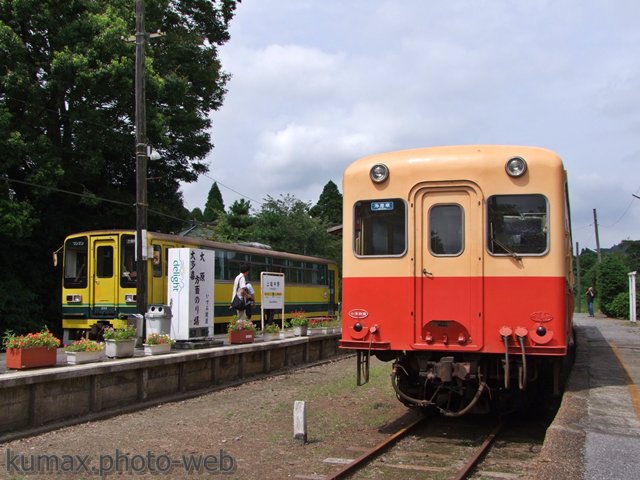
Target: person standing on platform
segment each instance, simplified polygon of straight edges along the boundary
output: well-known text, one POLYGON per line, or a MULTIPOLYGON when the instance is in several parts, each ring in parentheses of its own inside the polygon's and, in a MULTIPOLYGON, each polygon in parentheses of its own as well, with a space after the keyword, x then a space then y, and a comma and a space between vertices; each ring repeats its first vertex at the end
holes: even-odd
POLYGON ((594 317, 594 309, 593 304, 595 296, 595 292, 593 288, 594 287, 589 287, 586 292, 588 311, 590 317, 594 317))
POLYGON ((249 264, 242 264, 240 268, 240 273, 235 278, 232 293, 231 306, 236 309, 236 312, 239 320, 247 320, 246 311, 246 301, 248 293, 246 287, 247 283, 247 279, 250 269, 249 264))

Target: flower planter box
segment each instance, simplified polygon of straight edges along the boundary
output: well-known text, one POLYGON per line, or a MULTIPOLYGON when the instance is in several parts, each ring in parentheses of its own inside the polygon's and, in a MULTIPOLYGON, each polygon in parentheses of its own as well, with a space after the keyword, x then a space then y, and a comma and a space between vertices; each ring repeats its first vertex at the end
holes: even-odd
POLYGON ((281 339, 280 338, 280 333, 263 333, 263 335, 262 336, 264 341, 268 341, 281 339))
POLYGON ((249 330, 233 330, 229 332, 229 344, 237 344, 254 343, 254 332, 249 330))
POLYGON ((99 351, 94 351, 66 352, 67 363, 73 365, 86 363, 97 362, 102 360, 104 356, 104 349, 99 351))
POLYGON ((144 350, 144 354, 145 356, 165 354, 170 352, 171 348, 170 342, 165 344, 157 344, 151 345, 147 344, 143 344, 144 350))
POLYGON ((326 327, 316 327, 312 328, 308 328, 308 334, 311 336, 325 334, 329 333, 328 332, 328 328, 326 327))
POLYGON ((6 368, 13 369, 24 369, 42 367, 54 366, 56 363, 57 348, 48 349, 47 347, 30 347, 32 348, 16 349, 7 349, 6 354, 6 368))
POLYGON ((307 336, 308 332, 308 326, 304 325, 306 326, 295 326, 293 327, 293 331, 295 336, 307 336))
POLYGON ((106 339, 106 356, 112 358, 122 358, 131 357, 134 355, 135 345, 136 339, 124 340, 120 340, 106 339))

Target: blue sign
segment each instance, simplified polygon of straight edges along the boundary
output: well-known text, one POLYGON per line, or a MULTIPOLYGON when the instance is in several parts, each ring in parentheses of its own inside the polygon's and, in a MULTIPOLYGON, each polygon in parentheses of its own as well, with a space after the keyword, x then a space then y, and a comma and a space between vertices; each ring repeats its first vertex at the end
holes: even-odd
POLYGON ((371 210, 374 211, 390 211, 394 210, 394 202, 392 201, 384 201, 382 202, 372 202, 371 205, 371 210))

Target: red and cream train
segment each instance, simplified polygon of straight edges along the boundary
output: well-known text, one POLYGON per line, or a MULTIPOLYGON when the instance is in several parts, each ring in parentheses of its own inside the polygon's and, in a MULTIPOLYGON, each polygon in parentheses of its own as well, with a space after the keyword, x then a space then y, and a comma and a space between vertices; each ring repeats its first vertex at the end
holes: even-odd
POLYGON ((562 366, 573 345, 572 317, 573 303, 572 244, 566 171, 559 156, 543 148, 508 146, 460 146, 409 150, 368 156, 351 164, 344 173, 343 250, 343 331, 340 347, 357 350, 359 384, 368 376, 369 354, 393 363, 391 381, 399 399, 407 405, 436 408, 444 414, 454 416, 487 410, 495 400, 502 409, 542 387, 560 393, 562 366))

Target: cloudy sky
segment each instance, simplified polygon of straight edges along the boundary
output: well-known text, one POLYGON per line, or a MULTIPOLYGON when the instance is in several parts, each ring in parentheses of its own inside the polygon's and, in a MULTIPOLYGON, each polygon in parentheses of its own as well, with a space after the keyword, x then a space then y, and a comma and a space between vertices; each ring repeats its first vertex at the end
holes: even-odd
POLYGON ((609 247, 625 239, 640 240, 640 200, 632 197, 640 191, 640 1, 628 0, 242 0, 231 26, 231 41, 220 50, 224 67, 232 76, 223 108, 213 114, 215 148, 208 158, 210 172, 197 183, 182 186, 187 208, 203 207, 212 182, 217 181, 227 207, 240 198, 247 198, 256 209, 267 195, 277 198, 287 193, 315 205, 324 185, 331 179, 341 188, 342 173, 348 164, 361 156, 385 151, 441 145, 476 144, 514 144, 544 146, 557 152, 564 159, 570 180, 574 242, 595 250, 593 208, 597 209, 601 248, 609 247))

